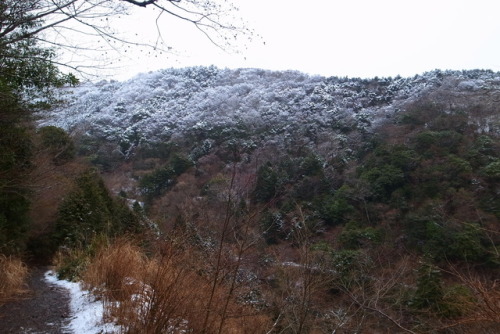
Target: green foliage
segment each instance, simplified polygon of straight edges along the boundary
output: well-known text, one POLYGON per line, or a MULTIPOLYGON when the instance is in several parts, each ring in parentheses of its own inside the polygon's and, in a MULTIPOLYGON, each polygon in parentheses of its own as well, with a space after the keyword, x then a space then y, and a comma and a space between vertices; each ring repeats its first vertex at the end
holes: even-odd
POLYGON ((443 173, 448 176, 447 178, 452 186, 458 187, 467 183, 470 179, 470 175, 472 171, 472 168, 469 162, 453 154, 449 154, 446 158, 444 165, 443 173))
POLYGON ((158 196, 162 194, 170 187, 174 184, 177 175, 175 171, 170 167, 161 167, 148 174, 144 175, 139 182, 139 187, 141 191, 147 198, 151 199, 158 196))
POLYGON ((57 271, 57 277, 62 280, 77 281, 81 278, 80 276, 85 270, 91 260, 89 254, 85 251, 79 248, 71 248, 66 251, 59 261, 57 271))
POLYGON ((498 218, 496 219, 500 219, 500 202, 498 199, 498 190, 493 188, 494 189, 489 189, 481 194, 479 201, 479 204, 482 210, 489 212, 493 214, 498 218))
POLYGON ((151 158, 157 158, 166 161, 170 158, 171 153, 173 152, 174 146, 171 142, 159 142, 157 143, 142 143, 136 152, 137 160, 141 160, 151 158))
POLYGON ((374 156, 368 163, 369 166, 378 167, 376 166, 389 165, 398 168, 402 170, 406 173, 416 168, 419 160, 419 155, 415 151, 410 148, 400 145, 389 146, 383 144, 379 144, 379 146, 375 149, 374 156))
POLYGON ((406 226, 406 234, 408 237, 408 242, 410 246, 435 259, 442 259, 446 256, 448 247, 450 240, 449 230, 446 227, 441 217, 435 211, 433 207, 429 205, 417 212, 413 213, 407 217, 406 226))
POLYGON ((196 161, 210 152, 212 148, 212 144, 210 140, 206 140, 202 141, 199 145, 196 146, 191 150, 190 157, 193 161, 196 161))
POLYGON ((449 318, 453 318, 461 316, 468 313, 471 307, 474 303, 474 298, 472 292, 466 286, 455 284, 444 288, 444 294, 439 309, 439 314, 444 317, 449 318))
POLYGON ((60 249, 55 258, 56 268, 58 279, 63 279, 71 281, 77 281, 82 279, 82 275, 85 271, 87 267, 91 262, 96 253, 103 245, 107 245, 109 242, 108 236, 102 234, 94 236, 88 244, 70 248, 66 247, 60 249))
POLYGON ((327 241, 319 241, 311 245, 311 250, 314 251, 319 251, 323 252, 332 253, 333 252, 332 247, 327 241))
POLYGON ((464 314, 468 311, 474 300, 470 290, 461 285, 456 285, 446 286, 443 284, 441 270, 429 262, 424 260, 417 270, 417 286, 412 298, 409 303, 410 307, 417 310, 430 310, 442 317, 451 318, 460 316, 464 314))
POLYGON ((405 180, 405 175, 402 169, 392 165, 387 164, 379 167, 375 167, 365 171, 361 174, 361 178, 367 180, 371 186, 374 197, 383 201, 385 201, 389 199, 393 191, 394 191, 403 185, 405 180))
POLYGON ((293 184, 291 193, 293 197, 297 200, 302 201, 309 201, 314 198, 330 193, 330 185, 328 180, 324 176, 320 175, 313 176, 305 176, 293 184))
POLYGON ((459 133, 462 134, 466 131, 469 126, 468 123, 468 113, 463 111, 455 111, 451 113, 449 112, 443 112, 439 113, 436 117, 429 122, 428 127, 430 130, 437 131, 446 131, 450 129, 459 133))
POLYGON ((290 185, 289 189, 292 189, 289 194, 293 199, 298 201, 309 200, 317 196, 328 192, 329 183, 324 176, 323 163, 319 157, 313 154, 310 154, 305 157, 289 158, 285 159, 274 165, 269 162, 261 166, 258 170, 256 184, 253 194, 253 199, 257 202, 266 203, 275 198, 285 190, 286 186, 290 185))
POLYGON ((484 155, 491 156, 496 156, 498 153, 497 148, 498 150, 498 145, 494 139, 487 135, 481 135, 475 140, 474 144, 474 148, 480 153, 484 155))
POLYGON ((427 262, 423 262, 417 270, 417 285, 415 293, 411 302, 411 306, 416 309, 425 309, 429 308, 438 311, 444 296, 444 291, 441 280, 441 271, 433 265, 427 262))
POLYGON ((30 202, 26 196, 18 193, 12 193, 3 189, 0 193, 0 253, 7 254, 20 254, 25 250, 27 238, 26 234, 29 227, 29 220, 28 213, 30 202))
POLYGON ((339 237, 340 242, 344 248, 353 249, 357 249, 368 245, 379 244, 383 238, 383 234, 381 230, 376 228, 370 227, 362 227, 358 224, 354 222, 350 222, 346 224, 339 237))
POLYGON ((453 259, 459 259, 467 261, 479 261, 484 260, 488 256, 487 251, 483 245, 481 239, 483 238, 483 234, 478 224, 470 223, 465 223, 458 228, 456 228, 451 238, 451 242, 449 245, 448 256, 453 259))
MULTIPOLYGON (((33 150, 33 145, 29 133, 26 128, 14 125, 0 124, 0 148, 1 152, 0 157, 0 170, 3 173, 8 173, 18 174, 23 171, 28 171, 31 167, 31 161, 33 150)), ((2 180, 1 182, 11 183, 13 180, 2 180)))
POLYGON ((461 144, 463 139, 462 135, 455 131, 449 130, 444 131, 423 131, 416 135, 414 139, 414 147, 417 152, 427 157, 440 156, 459 152, 457 151, 461 144))
POLYGON ((154 169, 153 171, 141 177, 139 181, 139 187, 142 194, 145 195, 148 200, 151 200, 156 197, 160 196, 172 186, 175 184, 177 176, 179 176, 189 169, 194 164, 191 160, 179 154, 174 154, 170 160, 169 164, 165 166, 154 169))
POLYGON ((443 110, 446 110, 446 106, 440 103, 426 98, 423 98, 407 106, 407 111, 401 114, 399 122, 406 125, 410 125, 415 127, 422 126, 431 122, 437 117, 443 114, 443 110))
POLYGON ((17 254, 25 250, 26 234, 29 225, 28 212, 30 202, 29 197, 29 188, 27 176, 32 166, 31 162, 33 146, 28 129, 21 125, 21 121, 24 115, 24 110, 17 97, 10 88, 2 84, 0 79, 0 253, 17 254))
POLYGON ((54 239, 56 245, 81 246, 88 245, 96 235, 101 235, 111 236, 120 235, 127 232, 137 232, 141 230, 141 225, 140 218, 128 209, 123 199, 119 200, 112 198, 101 179, 95 170, 91 170, 84 173, 77 179, 75 188, 66 198, 61 204, 59 208, 54 239))
POLYGON ((172 158, 170 162, 171 167, 175 174, 175 175, 179 176, 189 169, 189 168, 193 166, 193 162, 189 159, 185 157, 178 154, 175 154, 172 158))
POLYGON ((3 49, 0 58, 2 65, 0 72, 0 82, 10 87, 17 92, 23 92, 25 99, 26 105, 34 109, 45 109, 52 104, 58 102, 53 95, 53 88, 62 86, 66 84, 74 85, 78 83, 78 79, 72 74, 62 74, 52 61, 55 55, 53 51, 49 49, 38 47, 36 41, 31 39, 18 42, 3 49))
POLYGON ((470 187, 472 176, 472 168, 469 162, 455 155, 451 154, 444 157, 434 159, 425 161, 413 174, 414 179, 418 181, 418 188, 414 187, 414 192, 419 197, 435 198, 445 193, 449 188, 453 188, 457 189, 470 187))
POLYGON ((117 150, 114 144, 109 143, 100 146, 97 151, 98 152, 93 153, 88 157, 91 163, 98 167, 100 169, 107 172, 111 172, 121 164, 125 160, 123 154, 117 150))
POLYGON ((494 161, 485 166, 481 171, 482 174, 489 179, 493 181, 499 181, 500 179, 500 159, 498 159, 494 161))
POLYGON ((475 169, 483 167, 496 160, 500 155, 500 144, 489 136, 485 135, 480 135, 474 142, 467 153, 466 157, 469 162, 475 169))
POLYGON ((489 255, 487 249, 482 241, 485 237, 478 224, 474 223, 460 222, 452 222, 444 219, 431 209, 427 208, 420 212, 412 214, 408 218, 406 231, 409 244, 431 258, 440 260, 485 261, 489 255))
POLYGON ((279 243, 280 240, 284 240, 286 238, 285 223, 282 214, 279 212, 274 212, 268 211, 263 217, 260 222, 263 233, 266 243, 270 245, 279 243))
POLYGON ((47 126, 39 129, 38 132, 41 138, 42 147, 48 149, 50 153, 54 155, 53 160, 56 164, 62 164, 74 158, 75 154, 75 148, 72 140, 68 134, 62 129, 54 126, 47 126))
POLYGON ((361 179, 367 181, 370 186, 373 199, 385 202, 389 200, 393 192, 405 186, 410 180, 411 172, 415 170, 418 166, 420 157, 414 150, 400 145, 390 146, 380 143, 378 143, 372 155, 367 156, 366 163, 357 169, 361 179))
POLYGON ((358 251, 352 250, 339 250, 341 251, 334 252, 332 256, 332 262, 334 270, 341 275, 344 275, 348 273, 353 269, 355 264, 362 253, 358 251))
POLYGON ((262 203, 266 203, 273 199, 277 195, 279 188, 278 177, 278 173, 274 169, 271 163, 268 162, 267 164, 263 165, 258 169, 257 173, 257 177, 256 184, 253 194, 255 201, 262 203))
POLYGON ((359 250, 349 250, 341 249, 332 253, 332 269, 335 273, 336 283, 343 289, 348 289, 352 286, 356 286, 356 284, 367 279, 366 273, 372 265, 370 257, 365 253, 359 250))
POLYGON ((320 217, 324 220, 326 224, 330 225, 334 225, 344 223, 348 218, 350 213, 354 212, 354 207, 350 205, 345 193, 347 186, 344 186, 336 192, 333 196, 325 196, 320 200, 318 210, 320 217))
POLYGON ((51 88, 69 84, 74 85, 78 83, 78 79, 72 74, 62 74, 53 61, 55 54, 53 49, 41 47, 36 31, 43 24, 42 20, 34 16, 33 8, 36 4, 18 1, 3 2, 0 7, 1 17, 1 23, 7 27, 0 38, 0 78, 0 82, 19 92, 23 92, 26 96, 50 98, 51 88))
POLYGON ((312 155, 309 155, 303 159, 300 165, 300 171, 301 175, 306 176, 312 176, 319 175, 323 173, 323 163, 319 157, 315 155, 311 154, 312 155))

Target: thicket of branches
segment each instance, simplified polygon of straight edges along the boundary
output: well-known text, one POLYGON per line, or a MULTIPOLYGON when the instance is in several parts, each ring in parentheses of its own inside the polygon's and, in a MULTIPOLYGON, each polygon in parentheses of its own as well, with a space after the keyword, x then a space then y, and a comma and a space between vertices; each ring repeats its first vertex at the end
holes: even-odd
MULTIPOLYGON (((30 59, 43 62, 49 60, 53 63, 71 70, 85 73, 89 68, 106 66, 104 56, 109 50, 121 54, 129 47, 145 47, 155 51, 170 52, 168 37, 163 38, 172 32, 163 31, 162 23, 173 19, 186 23, 181 29, 194 28, 204 35, 215 45, 224 49, 229 48, 239 35, 251 36, 249 29, 240 24, 234 14, 238 9, 223 0, 213 2, 194 0, 151 0, 145 1, 123 0, 33 0, 22 1, 6 0, 0 6, 0 46, 2 63, 11 62, 18 63, 23 71, 17 77, 36 79, 37 75, 31 75, 32 70, 26 60, 30 59), (144 36, 140 34, 125 34, 116 19, 130 14, 141 15, 142 11, 155 12, 154 25, 156 29, 155 36, 144 36), (75 64, 70 61, 57 62, 54 56, 62 52, 78 55, 87 54, 89 58, 100 58, 99 62, 94 59, 80 60, 75 64), (91 41, 91 45, 82 41, 91 41), (15 52, 20 49, 26 52, 15 52)), ((143 24, 154 24, 143 20, 143 24)))

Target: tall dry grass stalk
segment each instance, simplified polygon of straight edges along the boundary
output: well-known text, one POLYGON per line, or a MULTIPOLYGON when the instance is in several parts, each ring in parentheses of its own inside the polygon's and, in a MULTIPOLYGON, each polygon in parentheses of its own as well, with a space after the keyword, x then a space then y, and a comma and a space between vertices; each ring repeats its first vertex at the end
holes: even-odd
POLYGON ((101 297, 121 301, 128 298, 133 286, 131 282, 140 280, 142 277, 142 271, 146 263, 146 259, 141 249, 126 239, 119 239, 112 244, 107 246, 103 246, 98 250, 96 255, 87 267, 83 276, 85 287, 101 297))
POLYGON ((26 281, 28 274, 28 269, 26 265, 19 259, 12 257, 8 257, 0 254, 0 305, 13 298, 27 291, 26 286, 26 281))
POLYGON ((227 303, 228 288, 222 284, 218 284, 212 297, 212 303, 208 303, 212 289, 212 282, 198 270, 199 258, 189 250, 175 247, 165 242, 156 256, 146 257, 139 247, 127 240, 120 240, 115 243, 99 251, 94 261, 89 265, 84 277, 87 287, 97 293, 103 301, 109 317, 117 322, 125 333, 181 333, 185 331, 196 333, 219 333, 220 323, 226 323, 224 333, 265 333, 270 323, 267 316, 257 313, 252 309, 236 302, 234 297, 227 303), (207 311, 210 315, 209 322, 204 321, 207 311), (209 304, 211 309, 207 310, 209 304))

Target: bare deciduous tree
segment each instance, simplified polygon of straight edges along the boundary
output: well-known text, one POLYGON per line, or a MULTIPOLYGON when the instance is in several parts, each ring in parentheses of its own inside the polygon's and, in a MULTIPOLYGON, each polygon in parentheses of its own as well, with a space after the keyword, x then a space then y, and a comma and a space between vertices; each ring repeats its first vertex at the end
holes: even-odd
MULTIPOLYGON (((50 46, 80 54, 86 52, 99 52, 103 54, 110 50, 120 52, 131 46, 148 47, 159 52, 169 52, 170 48, 165 42, 161 25, 162 21, 172 18, 188 23, 203 34, 215 45, 224 49, 229 48, 239 35, 250 36, 250 30, 234 23, 239 21, 233 14, 238 9, 225 1, 175 0, 147 0, 143 1, 127 0, 28 0, 24 1, 6 0, 0 4, 0 59, 4 61, 10 58, 30 57, 30 54, 19 54, 14 51, 20 43, 34 43, 50 46), (137 8, 155 14, 156 36, 150 40, 151 36, 142 36, 138 26, 134 35, 124 35, 115 19, 128 15, 141 15, 134 12, 137 8), (90 39, 98 44, 86 45, 81 39, 90 39)), ((80 70, 84 69, 86 65, 70 66, 66 62, 64 65, 80 70)))

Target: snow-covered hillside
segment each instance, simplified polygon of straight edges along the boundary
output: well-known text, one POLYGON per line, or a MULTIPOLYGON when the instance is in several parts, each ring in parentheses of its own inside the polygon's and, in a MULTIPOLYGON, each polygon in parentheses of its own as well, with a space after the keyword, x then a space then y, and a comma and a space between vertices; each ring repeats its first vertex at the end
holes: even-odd
MULTIPOLYGON (((436 93, 467 98, 484 94, 490 96, 500 92, 500 74, 489 71, 434 71, 410 78, 384 78, 364 79, 311 76, 294 71, 278 72, 256 69, 243 69, 233 70, 210 67, 197 67, 181 69, 170 69, 139 75, 127 82, 105 81, 66 89, 69 99, 67 104, 42 115, 39 125, 55 125, 70 131, 115 143, 124 156, 130 154, 136 146, 146 142, 165 141, 189 135, 202 139, 210 139, 230 136, 249 139, 249 146, 264 138, 271 142, 274 137, 284 141, 291 136, 299 136, 314 142, 321 135, 343 134, 354 130, 363 133, 369 131, 382 122, 394 121, 397 114, 413 101, 436 93)), ((470 118, 472 122, 481 123, 484 131, 498 131, 498 114, 482 120, 470 118)), ((455 98, 450 108, 460 109, 455 98)))

